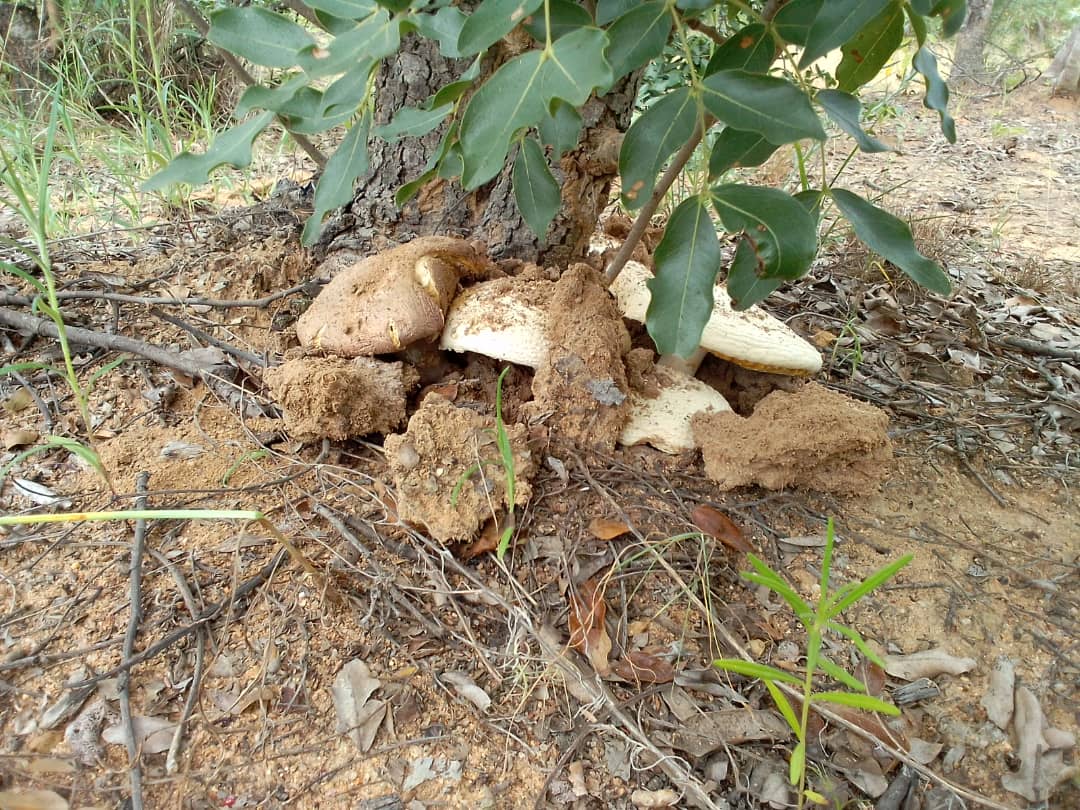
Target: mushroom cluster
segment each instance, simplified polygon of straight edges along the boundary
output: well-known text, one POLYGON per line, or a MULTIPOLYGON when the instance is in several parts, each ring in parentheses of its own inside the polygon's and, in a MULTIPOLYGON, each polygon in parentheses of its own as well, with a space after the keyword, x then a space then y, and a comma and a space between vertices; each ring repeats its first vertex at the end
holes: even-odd
MULTIPOLYGON (((706 352, 746 368, 786 375, 811 375, 822 367, 818 351, 781 322, 758 308, 736 313, 723 287, 716 287, 714 309, 702 335, 700 350, 688 359, 655 356, 651 349, 633 347, 625 321, 644 322, 649 303, 649 269, 631 261, 608 290, 596 270, 580 263, 555 276, 530 266, 513 276, 503 275, 476 246, 458 238, 426 237, 358 261, 329 260, 322 268, 337 273, 297 323, 296 333, 305 355, 269 373, 268 379, 294 436, 309 441, 322 435, 338 439, 371 431, 389 434, 406 422, 405 400, 420 378, 401 353, 411 346, 423 346, 427 352, 473 353, 533 369, 532 401, 520 406, 519 415, 541 423, 566 441, 603 450, 646 443, 669 454, 696 448, 692 424, 696 415, 732 413, 721 393, 694 376, 706 352)), ((386 440, 405 513, 443 540, 468 539, 481 522, 471 516, 449 519, 446 512, 464 504, 490 509, 493 503, 512 509, 485 454, 493 421, 429 393, 408 421, 408 430, 386 440), (451 453, 437 440, 443 423, 457 426, 444 432, 469 439, 463 452, 451 453), (419 450, 443 447, 428 460, 419 450)), ((524 426, 509 425, 519 475, 532 471, 524 426)), ((516 491, 528 492, 527 480, 516 491)))

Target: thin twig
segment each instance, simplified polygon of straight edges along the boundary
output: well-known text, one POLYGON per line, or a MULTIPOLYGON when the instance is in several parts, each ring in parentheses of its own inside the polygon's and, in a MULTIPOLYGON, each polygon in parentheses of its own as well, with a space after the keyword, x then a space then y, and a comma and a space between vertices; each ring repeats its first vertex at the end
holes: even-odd
POLYGON ((202 627, 218 618, 225 610, 255 590, 267 581, 289 553, 287 549, 281 547, 271 561, 252 577, 240 585, 230 597, 214 605, 189 624, 175 630, 142 651, 126 658, 118 665, 109 670, 84 680, 67 684, 68 688, 74 689, 93 684, 118 675, 157 655, 183 638, 197 631, 202 627))
POLYGON ((36 390, 25 378, 22 374, 16 371, 10 371, 9 373, 26 391, 43 417, 46 432, 52 432, 53 422, 51 412, 36 390))
MULTIPOLYGON (((327 158, 303 135, 292 131, 283 117, 275 114, 275 119, 280 123, 295 141, 321 169, 325 167, 327 158)), ((201 36, 206 38, 210 29, 209 25, 198 9, 193 6, 189 0, 176 0, 176 4, 188 18, 201 36)), ((245 85, 252 86, 258 84, 255 79, 232 53, 219 47, 219 51, 226 62, 245 85)))
POLYGON ((161 311, 152 307, 151 314, 187 332, 205 343, 209 344, 234 357, 264 370, 269 364, 265 358, 234 346, 217 338, 209 333, 177 317, 161 311))
POLYGON ((658 182, 650 198, 639 212, 630 229, 622 245, 605 271, 605 277, 608 284, 615 280, 624 267, 650 223, 652 217, 664 196, 689 160, 704 134, 700 122, 691 137, 676 154, 671 163, 658 182))
MULTIPOLYGON (((129 583, 129 619, 122 650, 125 658, 131 658, 134 653, 135 642, 141 620, 141 583, 143 554, 147 527, 146 519, 137 519, 135 523, 134 537, 131 552, 129 583)), ((129 760, 129 770, 131 785, 130 807, 134 810, 142 810, 143 805, 140 743, 136 740, 130 695, 130 669, 120 674, 118 684, 121 720, 126 731, 126 744, 129 760)), ((136 503, 136 509, 146 510, 147 500, 145 495, 150 473, 141 471, 136 477, 136 491, 143 493, 136 503)))
MULTIPOLYGON (((65 334, 70 343, 133 354, 168 368, 174 369, 194 378, 203 378, 207 371, 206 366, 187 358, 178 352, 170 351, 150 343, 120 335, 107 334, 72 326, 65 326, 65 334)), ((35 335, 58 338, 59 334, 56 324, 51 321, 0 307, 0 326, 6 326, 35 335)))
MULTIPOLYGON (((172 296, 142 296, 86 290, 58 291, 57 296, 58 300, 99 300, 153 306, 171 306, 221 308, 251 308, 264 309, 271 303, 299 292, 304 292, 319 284, 320 280, 316 279, 303 282, 256 299, 219 299, 196 297, 179 298, 172 296)), ((33 300, 31 296, 0 294, 0 305, 13 306, 29 306, 33 300)))

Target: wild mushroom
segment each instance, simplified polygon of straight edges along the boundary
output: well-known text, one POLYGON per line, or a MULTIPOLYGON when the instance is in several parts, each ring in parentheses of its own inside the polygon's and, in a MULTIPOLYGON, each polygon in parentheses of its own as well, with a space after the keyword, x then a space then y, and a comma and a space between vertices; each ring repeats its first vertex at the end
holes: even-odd
POLYGON ((359 261, 336 275, 297 322, 296 332, 302 346, 348 357, 393 353, 414 342, 439 336, 444 324, 446 311, 455 294, 460 276, 481 273, 489 262, 466 241, 447 237, 425 237, 359 261))
MULTIPOLYGON (((688 358, 663 357, 661 363, 693 375, 707 352, 740 366, 754 370, 793 376, 809 376, 820 370, 822 361, 819 351, 779 320, 757 307, 735 312, 725 288, 718 286, 714 291, 714 305, 712 314, 703 331, 699 350, 688 358)), ((645 265, 630 261, 610 286, 625 317, 644 323, 651 295, 646 283, 651 276, 645 265)))
POLYGON ((644 376, 645 386, 631 386, 630 416, 619 437, 619 444, 630 446, 645 443, 663 452, 675 454, 696 448, 691 425, 692 417, 703 412, 728 412, 732 410, 725 398, 709 385, 669 367, 657 365, 644 376))
POLYGON ((551 297, 555 283, 542 279, 524 279, 513 277, 482 282, 462 291, 448 310, 439 348, 460 353, 471 352, 536 369, 547 359, 550 349, 547 333, 547 318, 544 302, 551 297))

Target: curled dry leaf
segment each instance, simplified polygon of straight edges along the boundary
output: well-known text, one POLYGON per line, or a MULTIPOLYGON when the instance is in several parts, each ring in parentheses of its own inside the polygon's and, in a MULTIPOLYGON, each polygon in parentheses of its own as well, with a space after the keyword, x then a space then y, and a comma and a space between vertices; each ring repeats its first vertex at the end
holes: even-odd
POLYGON ((951 655, 938 647, 908 655, 885 656, 885 670, 889 675, 910 681, 923 677, 933 677, 943 673, 953 675, 965 674, 976 666, 976 660, 969 658, 961 658, 951 655))
POLYGON ((578 588, 570 590, 570 612, 569 616, 570 646, 587 657, 595 672, 601 675, 607 675, 610 671, 609 656, 612 644, 605 627, 606 607, 604 600, 604 585, 594 577, 584 582, 578 588))
POLYGON ((676 806, 681 797, 679 793, 669 788, 665 788, 653 791, 641 789, 634 790, 631 795, 631 802, 637 808, 647 809, 652 808, 664 808, 676 806))
POLYGON ((674 667, 667 661, 642 651, 630 651, 624 659, 617 660, 612 666, 612 671, 620 677, 629 682, 658 684, 673 682, 675 675, 674 667))
POLYGON ((599 540, 612 540, 629 532, 630 528, 626 523, 620 520, 599 517, 593 519, 589 524, 588 529, 591 535, 599 540))
POLYGON ((744 537, 741 530, 731 519, 715 508, 702 504, 694 508, 691 515, 691 519, 695 526, 704 533, 713 536, 727 547, 741 553, 752 553, 754 550, 752 546, 744 537))
POLYGON ((459 548, 458 555, 462 560, 468 561, 485 553, 497 550, 503 532, 505 517, 505 513, 497 520, 493 518, 487 521, 477 538, 459 548))

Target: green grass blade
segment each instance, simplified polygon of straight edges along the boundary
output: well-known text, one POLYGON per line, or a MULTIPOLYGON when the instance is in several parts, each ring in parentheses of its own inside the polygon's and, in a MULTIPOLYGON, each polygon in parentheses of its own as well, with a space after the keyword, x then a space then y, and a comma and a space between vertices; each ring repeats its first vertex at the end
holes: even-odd
POLYGON ((753 662, 744 661, 740 659, 718 659, 713 662, 715 666, 721 669, 765 681, 779 681, 800 687, 804 684, 801 679, 794 675, 770 666, 753 662))
POLYGON ((16 363, 0 366, 0 376, 8 375, 14 373, 20 373, 29 371, 48 370, 55 372, 60 373, 58 369, 46 363, 38 362, 27 362, 23 363, 16 363))
POLYGON ((805 765, 806 745, 805 740, 800 740, 793 751, 789 763, 789 782, 793 785, 799 785, 802 779, 805 769, 805 765))
POLYGON ((89 378, 85 386, 84 391, 88 395, 93 391, 96 384, 100 379, 127 361, 132 358, 127 356, 123 356, 111 361, 101 368, 93 372, 89 378))
POLYGON ((479 463, 474 463, 461 474, 452 491, 450 499, 450 503, 452 507, 456 507, 459 497, 464 486, 472 476, 481 470, 479 463))
POLYGON ((856 678, 845 670, 825 657, 820 657, 818 661, 818 668, 831 678, 860 693, 866 693, 866 686, 856 678))
POLYGON ((884 662, 876 652, 870 647, 856 630, 831 621, 826 624, 827 628, 843 636, 852 642, 861 654, 869 660, 880 667, 884 667, 884 662))
POLYGON ((900 716, 900 709, 894 705, 869 695, 834 691, 827 691, 811 694, 811 700, 835 704, 862 710, 874 712, 892 716, 900 716))
POLYGON ((890 579, 900 570, 913 560, 913 554, 908 554, 872 574, 855 587, 833 606, 827 618, 831 618, 840 614, 848 607, 863 596, 871 592, 890 579))

